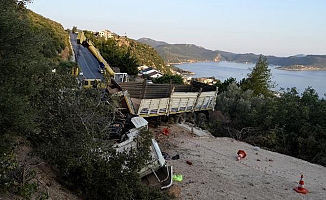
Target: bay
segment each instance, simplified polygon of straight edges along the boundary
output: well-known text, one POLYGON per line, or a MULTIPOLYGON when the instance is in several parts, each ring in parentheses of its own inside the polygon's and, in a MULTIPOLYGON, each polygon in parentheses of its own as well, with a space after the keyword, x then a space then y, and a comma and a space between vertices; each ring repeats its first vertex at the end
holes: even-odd
MULTIPOLYGON (((310 86, 315 89, 319 96, 321 98, 325 97, 326 91, 326 71, 298 71, 280 70, 275 68, 278 67, 274 65, 270 65, 269 67, 273 76, 272 81, 276 82, 276 86, 275 90, 280 91, 281 87, 285 89, 295 87, 300 94, 307 88, 310 86)), ((186 63, 177 65, 177 67, 181 69, 190 71, 196 73, 191 77, 211 77, 213 76, 217 79, 223 81, 231 77, 235 78, 239 82, 242 78, 246 78, 248 73, 250 73, 249 69, 254 67, 256 64, 235 63, 233 62, 221 61, 219 62, 206 62, 186 63)))

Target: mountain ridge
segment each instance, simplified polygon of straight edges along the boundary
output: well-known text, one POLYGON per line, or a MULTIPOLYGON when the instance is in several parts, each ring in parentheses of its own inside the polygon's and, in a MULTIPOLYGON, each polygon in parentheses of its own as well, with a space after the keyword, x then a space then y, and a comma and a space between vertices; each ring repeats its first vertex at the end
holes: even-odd
MULTIPOLYGON (((237 54, 230 52, 218 50, 210 50, 203 47, 192 44, 170 44, 166 42, 162 41, 158 41, 148 38, 141 38, 135 41, 146 44, 154 48, 167 64, 176 64, 188 62, 215 61, 224 61, 244 63, 256 63, 260 55, 252 53, 237 54)), ((326 70, 326 55, 310 55, 298 54, 293 56, 283 57, 279 57, 271 55, 266 56, 268 60, 269 64, 274 65, 280 66, 279 68, 283 69, 294 70, 326 70)))

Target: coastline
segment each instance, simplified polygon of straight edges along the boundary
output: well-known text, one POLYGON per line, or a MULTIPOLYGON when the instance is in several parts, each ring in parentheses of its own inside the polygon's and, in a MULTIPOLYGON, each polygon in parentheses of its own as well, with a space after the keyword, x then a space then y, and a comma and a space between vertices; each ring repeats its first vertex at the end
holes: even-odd
POLYGON ((202 61, 196 60, 192 60, 190 61, 186 61, 173 63, 171 62, 172 63, 167 63, 167 65, 173 65, 171 66, 185 64, 193 63, 208 62, 218 62, 220 61, 208 60, 200 60, 202 61))
POLYGON ((175 64, 177 63, 171 63, 167 64, 171 67, 172 70, 176 72, 182 74, 180 75, 187 76, 193 75, 197 74, 193 72, 188 70, 184 70, 180 68, 179 69, 176 65, 184 64, 186 63, 190 63, 188 62, 184 62, 184 63, 175 64))
POLYGON ((295 66, 279 67, 275 68, 279 70, 295 71, 324 71, 326 70, 326 66, 325 68, 310 66, 297 65, 295 66))
MULTIPOLYGON (((292 65, 288 66, 279 66, 275 68, 279 70, 294 71, 326 71, 326 65, 325 67, 321 67, 305 65, 292 65)), ((195 75, 195 73, 190 71, 183 70, 177 67, 177 65, 192 63, 210 62, 221 62, 219 61, 187 61, 189 62, 184 61, 186 62, 172 63, 168 63, 168 65, 173 66, 181 71, 185 72, 186 74, 195 75)), ((234 63, 238 63, 242 64, 244 62, 236 62, 234 63)), ((250 64, 246 62, 245 62, 244 64, 250 64)), ((251 63, 254 64, 256 63, 251 63)), ((269 64, 272 65, 274 64, 269 64)), ((232 60, 231 62, 233 62, 232 60)))

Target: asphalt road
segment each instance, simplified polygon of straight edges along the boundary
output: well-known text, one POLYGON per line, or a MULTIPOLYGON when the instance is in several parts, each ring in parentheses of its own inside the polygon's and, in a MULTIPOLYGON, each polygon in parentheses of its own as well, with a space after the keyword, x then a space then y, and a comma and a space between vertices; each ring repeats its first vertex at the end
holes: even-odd
POLYGON ((98 72, 98 68, 99 64, 96 58, 90 53, 88 49, 83 46, 79 44, 77 44, 77 35, 72 33, 71 32, 70 37, 71 43, 73 47, 74 53, 75 51, 76 59, 77 63, 81 70, 83 75, 82 74, 83 78, 90 79, 102 79, 103 77, 103 75, 102 74, 98 72))

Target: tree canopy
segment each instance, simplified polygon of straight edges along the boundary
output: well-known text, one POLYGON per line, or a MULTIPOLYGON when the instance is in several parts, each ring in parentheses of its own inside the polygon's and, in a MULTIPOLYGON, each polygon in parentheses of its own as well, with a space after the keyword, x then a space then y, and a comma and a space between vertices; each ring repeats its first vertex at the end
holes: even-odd
POLYGON ((262 55, 261 54, 254 68, 251 69, 251 72, 247 74, 247 78, 242 81, 241 86, 244 90, 250 89, 253 90, 253 95, 255 96, 262 95, 267 96, 271 96, 271 90, 274 86, 273 82, 272 81, 272 76, 271 71, 268 67, 268 63, 266 57, 262 55))
POLYGON ((174 75, 164 74, 164 75, 158 78, 154 78, 153 81, 153 83, 157 83, 161 84, 165 83, 168 84, 172 81, 173 84, 184 84, 183 79, 180 75, 174 75))

